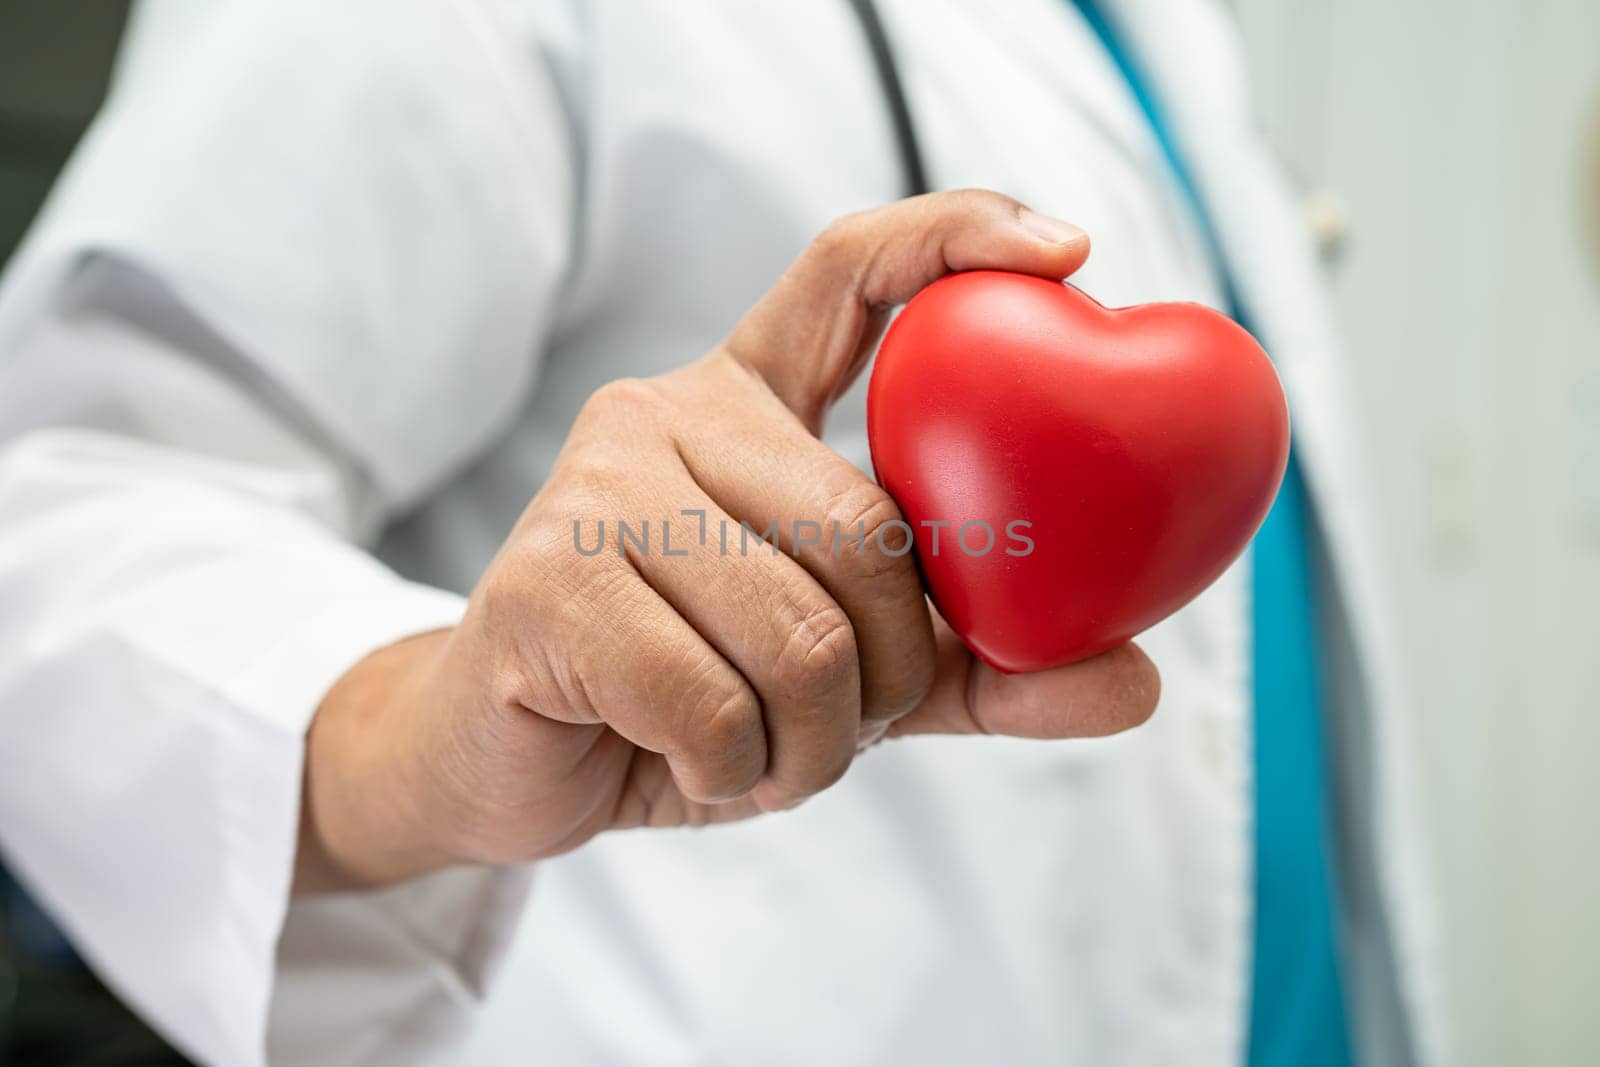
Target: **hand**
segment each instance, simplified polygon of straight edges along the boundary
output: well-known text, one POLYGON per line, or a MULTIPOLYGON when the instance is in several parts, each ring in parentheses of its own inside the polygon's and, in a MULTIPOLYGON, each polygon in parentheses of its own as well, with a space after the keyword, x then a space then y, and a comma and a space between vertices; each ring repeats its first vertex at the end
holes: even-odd
POLYGON ((890 734, 999 733, 1044 739, 1103 735, 1135 726, 1153 712, 1160 683, 1152 663, 1131 644, 1059 670, 1007 677, 976 661, 929 608, 892 499, 817 438, 827 407, 861 371, 892 307, 948 271, 991 267, 1062 278, 1081 266, 1090 247, 1084 233, 994 194, 972 191, 925 196, 840 220, 815 241, 718 348, 696 363, 654 379, 617 381, 599 390, 581 412, 552 473, 484 574, 458 627, 404 641, 360 662, 324 698, 309 735, 298 888, 381 884, 451 864, 525 861, 567 851, 608 828, 714 823, 790 807, 837 781, 861 749, 890 734), (776 554, 740 525, 762 533, 777 525, 776 554), (620 520, 636 538, 618 538, 620 520), (647 519, 652 539, 636 539, 647 519))

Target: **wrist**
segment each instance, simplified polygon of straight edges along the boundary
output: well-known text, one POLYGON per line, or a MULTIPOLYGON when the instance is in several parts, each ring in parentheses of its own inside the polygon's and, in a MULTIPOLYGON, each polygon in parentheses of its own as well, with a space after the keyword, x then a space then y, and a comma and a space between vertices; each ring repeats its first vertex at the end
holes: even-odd
POLYGON ((436 708, 443 657, 452 630, 438 630, 408 638, 369 654, 344 674, 322 699, 307 734, 295 885, 296 893, 366 888, 390 884, 450 865, 453 859, 437 840, 429 818, 432 786, 425 772, 425 730, 436 708))

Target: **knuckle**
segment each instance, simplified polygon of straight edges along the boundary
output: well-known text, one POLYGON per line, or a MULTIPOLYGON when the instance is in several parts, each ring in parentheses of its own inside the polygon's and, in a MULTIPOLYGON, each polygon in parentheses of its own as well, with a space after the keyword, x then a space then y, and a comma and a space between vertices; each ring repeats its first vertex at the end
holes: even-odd
POLYGON ((763 716, 760 702, 747 685, 719 677, 715 682, 704 686, 681 744, 681 754, 694 780, 688 786, 707 797, 726 799, 743 794, 753 787, 765 768, 763 716))
POLYGON ((529 586, 534 583, 547 584, 554 578, 566 576, 569 581, 580 576, 583 572, 567 575, 561 574, 573 550, 575 539, 579 534, 586 544, 593 536, 593 522, 580 515, 564 521, 550 515, 532 514, 522 521, 514 536, 495 561, 496 580, 529 586))
POLYGON ((673 402, 658 379, 622 378, 603 384, 587 398, 537 500, 557 499, 583 506, 628 496, 637 490, 641 471, 655 468, 668 456, 666 430, 674 421, 673 402))
POLYGON ((863 581, 875 580, 896 574, 908 575, 912 572, 911 553, 900 549, 907 547, 908 533, 902 514, 892 498, 881 487, 869 482, 861 481, 836 495, 826 509, 826 529, 850 536, 857 547, 846 549, 836 543, 834 557, 847 573, 863 581))
POLYGON ((527 583, 521 581, 519 575, 523 568, 519 565, 502 564, 494 567, 485 575, 474 592, 474 597, 481 606, 482 614, 493 620, 499 621, 519 615, 528 595, 527 583))
POLYGON ((833 221, 814 238, 808 251, 813 258, 828 266, 837 266, 850 263, 859 258, 867 227, 866 213, 858 212, 839 217, 833 221))
POLYGON ((611 380, 594 391, 580 410, 579 420, 592 421, 597 418, 618 419, 635 419, 653 414, 659 407, 661 399, 657 385, 646 379, 625 377, 611 380))
POLYGON ((891 629, 879 623, 866 630, 872 668, 869 676, 863 676, 863 718, 871 722, 899 716, 919 704, 933 683, 934 659, 931 628, 918 631, 918 614, 925 616, 922 587, 910 548, 911 533, 896 503, 880 486, 863 481, 849 487, 831 501, 829 526, 860 540, 851 548, 836 551, 832 562, 842 578, 865 592, 874 608, 873 618, 886 612, 896 621, 891 629))
POLYGON ((861 480, 836 494, 830 502, 827 513, 830 523, 836 521, 844 526, 853 527, 859 524, 864 525, 868 534, 874 533, 889 523, 901 519, 901 514, 892 497, 880 487, 868 481, 861 480))
POLYGON ((695 747, 702 752, 717 754, 733 753, 748 747, 754 735, 761 727, 761 707, 755 696, 746 686, 726 683, 709 692, 702 702, 702 710, 694 729, 697 735, 695 747))
POLYGON ((732 669, 711 654, 683 653, 675 650, 664 652, 653 672, 666 679, 667 691, 680 693, 683 707, 678 719, 681 734, 680 747, 689 753, 722 752, 748 743, 752 735, 760 731, 762 708, 754 692, 732 669))
POLYGON ((529 620, 538 618, 543 611, 542 596, 547 584, 541 577, 543 566, 540 554, 533 552, 518 552, 504 557, 491 567, 472 594, 473 607, 492 632, 503 636, 517 633, 527 625, 529 620))
POLYGON ((956 213, 970 217, 1005 215, 1016 215, 1024 206, 1013 198, 992 190, 976 187, 968 187, 941 194, 956 213))
POLYGON ((639 482, 639 472, 636 464, 630 461, 631 457, 616 448, 590 450, 583 458, 582 463, 569 472, 564 484, 577 501, 592 503, 599 502, 613 502, 627 495, 639 482))
POLYGON ((834 688, 855 671, 857 658, 855 638, 848 616, 838 605, 830 604, 807 610, 789 625, 784 644, 773 665, 773 676, 778 685, 787 692, 834 688))

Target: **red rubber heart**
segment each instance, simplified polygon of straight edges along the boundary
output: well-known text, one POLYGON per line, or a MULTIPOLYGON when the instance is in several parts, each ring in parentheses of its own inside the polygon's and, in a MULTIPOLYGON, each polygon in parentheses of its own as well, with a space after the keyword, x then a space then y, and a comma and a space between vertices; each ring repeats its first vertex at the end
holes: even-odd
POLYGON ((1071 286, 1023 275, 979 270, 948 276, 919 293, 898 316, 879 349, 869 388, 868 429, 876 475, 910 523, 924 580, 937 609, 980 659, 1005 672, 1027 672, 1066 664, 1121 644, 1182 607, 1215 580, 1244 549, 1271 505, 1284 472, 1289 448, 1288 411, 1274 367, 1251 336, 1227 317, 1196 304, 1166 303, 1109 310, 1071 286))

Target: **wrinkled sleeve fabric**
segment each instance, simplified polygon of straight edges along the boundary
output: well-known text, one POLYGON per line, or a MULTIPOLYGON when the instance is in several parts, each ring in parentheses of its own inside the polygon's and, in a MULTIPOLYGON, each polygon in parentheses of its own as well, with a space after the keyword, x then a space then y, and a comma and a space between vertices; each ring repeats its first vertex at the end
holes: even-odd
POLYGON ((456 622, 462 598, 402 580, 363 550, 387 519, 422 500, 503 431, 529 392, 570 241, 572 170, 569 128, 555 90, 532 57, 518 60, 487 9, 464 2, 395 5, 373 1, 194 4, 147 2, 109 101, 0 288, 0 845, 5 858, 112 986, 186 1053, 205 1063, 413 1062, 459 1033, 521 902, 522 871, 454 871, 381 892, 290 902, 305 728, 327 687, 360 657, 399 638, 456 622))

